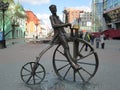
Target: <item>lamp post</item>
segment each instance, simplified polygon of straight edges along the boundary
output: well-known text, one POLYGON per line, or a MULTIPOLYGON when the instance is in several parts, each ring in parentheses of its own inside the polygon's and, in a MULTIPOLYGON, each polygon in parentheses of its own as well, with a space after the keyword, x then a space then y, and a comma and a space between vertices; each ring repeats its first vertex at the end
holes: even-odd
POLYGON ((5 24, 5 20, 4 15, 5 17, 5 11, 8 9, 9 3, 7 2, 8 3, 0 2, 0 10, 2 11, 3 23, 3 30, 2 39, 3 37, 2 42, 2 48, 6 48, 5 36, 5 32, 4 28, 5 24))

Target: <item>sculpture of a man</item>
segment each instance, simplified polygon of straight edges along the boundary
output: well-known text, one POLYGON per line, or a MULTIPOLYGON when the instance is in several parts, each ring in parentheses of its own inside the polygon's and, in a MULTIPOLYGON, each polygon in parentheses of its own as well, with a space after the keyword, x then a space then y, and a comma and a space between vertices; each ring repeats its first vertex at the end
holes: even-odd
POLYGON ((57 9, 56 5, 50 5, 49 8, 52 14, 50 17, 51 24, 54 30, 54 39, 52 40, 56 39, 61 43, 64 49, 64 53, 71 65, 74 69, 78 69, 79 67, 79 65, 78 64, 74 62, 74 60, 70 54, 69 48, 67 40, 66 33, 64 29, 64 27, 71 26, 71 24, 69 23, 64 23, 59 19, 59 15, 58 17, 57 15, 56 11, 57 13, 57 9))

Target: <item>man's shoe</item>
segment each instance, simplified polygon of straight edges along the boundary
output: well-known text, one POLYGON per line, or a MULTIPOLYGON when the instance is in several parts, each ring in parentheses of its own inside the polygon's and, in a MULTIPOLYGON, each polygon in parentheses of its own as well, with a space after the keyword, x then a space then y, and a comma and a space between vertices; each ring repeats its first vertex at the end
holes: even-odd
POLYGON ((78 64, 72 63, 72 67, 76 70, 78 70, 80 67, 78 64))
POLYGON ((70 55, 68 56, 64 50, 64 55, 66 56, 72 67, 76 70, 77 70, 81 67, 79 65, 74 62, 74 59, 73 61, 70 55))

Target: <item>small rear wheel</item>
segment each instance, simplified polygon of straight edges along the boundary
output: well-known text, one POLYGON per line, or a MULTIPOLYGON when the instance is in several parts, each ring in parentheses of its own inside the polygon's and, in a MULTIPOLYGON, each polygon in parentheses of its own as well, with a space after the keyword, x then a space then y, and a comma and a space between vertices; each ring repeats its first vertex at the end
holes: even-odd
POLYGON ((31 85, 39 84, 44 80, 46 72, 45 71, 44 67, 40 64, 36 62, 29 62, 27 63, 23 66, 22 67, 20 74, 21 74, 21 78, 26 84, 31 85))

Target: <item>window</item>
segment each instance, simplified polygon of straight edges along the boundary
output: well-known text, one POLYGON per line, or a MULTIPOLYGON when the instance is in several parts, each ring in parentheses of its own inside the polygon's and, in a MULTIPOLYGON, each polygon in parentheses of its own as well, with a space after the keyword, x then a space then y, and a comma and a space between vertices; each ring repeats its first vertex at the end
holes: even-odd
POLYGON ((107 8, 107 0, 104 0, 103 3, 103 7, 105 11, 107 8))
POLYGON ((120 0, 113 0, 114 4, 114 8, 115 7, 119 5, 119 2, 120 0))
POLYGON ((112 0, 107 0, 107 9, 108 9, 112 8, 112 0))

